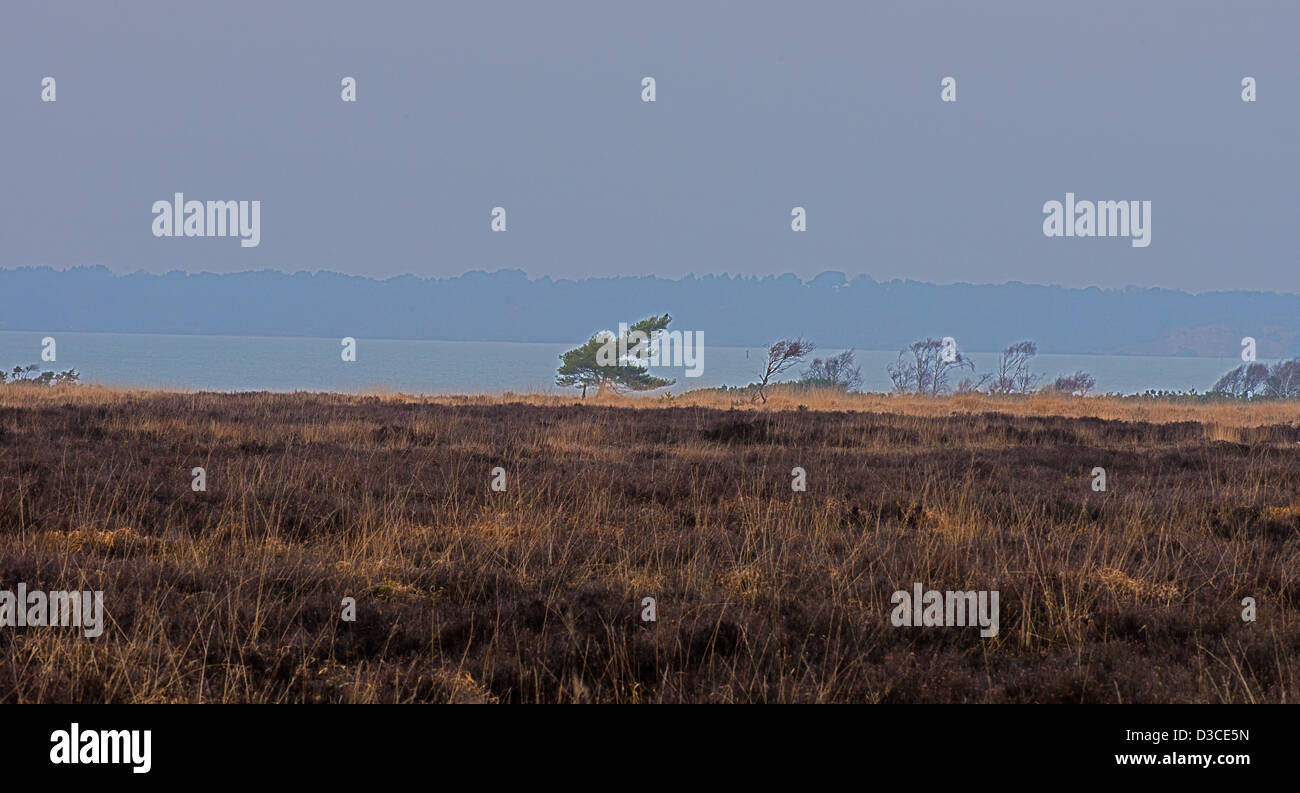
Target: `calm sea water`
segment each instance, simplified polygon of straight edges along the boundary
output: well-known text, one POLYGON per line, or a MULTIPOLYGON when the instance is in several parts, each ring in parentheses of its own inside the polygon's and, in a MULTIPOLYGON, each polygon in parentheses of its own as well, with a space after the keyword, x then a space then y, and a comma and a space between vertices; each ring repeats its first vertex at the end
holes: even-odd
MULTIPOLYGON (((49 335, 56 340, 57 361, 42 364, 44 369, 78 369, 84 382, 121 386, 237 391, 249 390, 350 392, 384 390, 418 394, 489 393, 507 392, 576 393, 553 385, 559 355, 574 344, 386 340, 358 338, 356 362, 342 362, 339 338, 254 337, 0 331, 0 365, 5 369, 41 362, 41 339, 49 335)), ((1225 372, 1241 363, 1235 358, 1061 355, 1041 354, 1033 367, 1049 379, 1081 368, 1095 376, 1099 392, 1138 393, 1150 388, 1206 391, 1225 372)), ((721 385, 743 385, 756 380, 763 349, 705 346, 703 374, 696 378, 684 377, 684 369, 654 369, 654 374, 678 379, 671 392, 721 385)), ((896 359, 898 351, 858 351, 854 354, 865 378, 864 391, 888 391, 891 386, 886 367, 896 359)), ((979 372, 990 371, 998 354, 970 352, 979 372)), ((837 349, 817 350, 819 356, 837 354, 837 349)))

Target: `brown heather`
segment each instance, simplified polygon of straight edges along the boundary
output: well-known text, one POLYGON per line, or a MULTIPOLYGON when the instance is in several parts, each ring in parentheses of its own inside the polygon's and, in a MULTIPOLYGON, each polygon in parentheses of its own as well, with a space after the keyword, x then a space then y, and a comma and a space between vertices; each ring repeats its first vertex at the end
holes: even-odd
POLYGON ((904 398, 776 393, 763 410, 731 408, 725 395, 577 401, 553 396, 432 398, 374 395, 164 393, 0 387, 0 588, 103 589, 108 622, 103 636, 89 641, 75 628, 0 628, 0 702, 1294 702, 1300 688, 1300 406, 1168 403, 1093 399, 904 398), (889 595, 916 582, 932 589, 999 589, 1002 632, 983 640, 975 628, 894 628, 889 595), (508 491, 491 492, 489 471, 498 464, 508 471, 508 491), (642 624, 640 600, 657 598, 658 623, 642 624), (206 467, 208 492, 192 493, 190 469, 206 467), (808 470, 808 492, 791 492, 794 466, 808 470), (1094 466, 1107 468, 1108 492, 1090 489, 1094 466), (341 622, 340 601, 356 597, 358 620, 341 622), (1258 622, 1242 622, 1243 597, 1258 600, 1258 622))

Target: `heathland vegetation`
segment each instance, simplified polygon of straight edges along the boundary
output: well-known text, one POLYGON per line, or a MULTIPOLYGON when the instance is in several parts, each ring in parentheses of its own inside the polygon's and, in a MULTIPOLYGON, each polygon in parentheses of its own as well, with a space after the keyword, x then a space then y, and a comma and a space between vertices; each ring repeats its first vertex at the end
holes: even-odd
POLYGON ((1281 400, 1216 402, 1025 395, 884 396, 829 389, 769 390, 766 404, 742 404, 716 392, 692 392, 671 401, 618 396, 423 398, 327 395, 121 392, 85 387, 0 389, 0 551, 4 580, 44 589, 102 589, 108 627, 96 639, 62 628, 0 628, 0 702, 337 702, 341 701, 616 702, 1288 702, 1300 695, 1300 464, 1300 403, 1281 400), (890 624, 891 593, 919 584, 929 589, 1000 591, 1000 632, 990 639, 964 628, 899 628, 890 624), (343 599, 356 599, 355 621, 340 618, 343 599), (791 489, 795 467, 806 471, 806 491, 791 489), (645 597, 656 599, 657 619, 643 621, 645 597), (1259 605, 1255 621, 1242 620, 1247 597, 1259 605), (1094 489, 1097 466, 1109 473, 1105 491, 1094 489), (205 489, 194 490, 196 467, 205 469, 205 489))

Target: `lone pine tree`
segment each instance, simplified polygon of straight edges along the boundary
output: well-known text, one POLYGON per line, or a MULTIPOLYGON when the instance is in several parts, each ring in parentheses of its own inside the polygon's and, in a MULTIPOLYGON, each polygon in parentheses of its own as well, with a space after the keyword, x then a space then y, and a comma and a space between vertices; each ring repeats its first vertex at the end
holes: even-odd
POLYGON ((630 326, 622 336, 605 330, 595 334, 584 344, 560 355, 561 363, 557 371, 556 384, 563 387, 580 387, 584 399, 588 388, 595 387, 598 394, 606 392, 647 391, 672 385, 676 381, 651 376, 646 369, 651 353, 651 345, 656 335, 665 330, 672 318, 667 314, 647 318, 630 326))

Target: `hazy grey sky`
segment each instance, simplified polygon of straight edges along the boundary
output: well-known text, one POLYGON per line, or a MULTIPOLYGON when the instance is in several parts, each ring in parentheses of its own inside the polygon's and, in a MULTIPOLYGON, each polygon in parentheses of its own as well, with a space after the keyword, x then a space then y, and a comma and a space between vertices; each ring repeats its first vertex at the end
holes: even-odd
POLYGON ((885 279, 1224 289, 1300 290, 1296 141, 1300 126, 1300 4, 1203 2, 624 2, 223 2, 14 2, 0 10, 0 146, 4 159, 0 212, 0 266, 105 264, 116 271, 333 270, 360 275, 455 275, 470 269, 520 268, 533 276, 793 272, 805 277, 830 268, 885 279), (261 245, 243 249, 235 238, 154 238, 151 205, 178 191, 193 199, 261 200, 261 245), (1069 191, 1083 199, 1152 201, 1152 244, 1139 250, 1120 238, 1046 238, 1042 204, 1069 191), (490 232, 490 209, 500 204, 508 211, 508 232, 490 232), (940 102, 940 79, 958 80, 958 102, 940 102), (344 75, 359 81, 355 105, 339 99, 344 75), (790 231, 791 207, 808 211, 808 232, 790 231), (1241 102, 1242 77, 1257 79, 1258 102, 1241 102), (641 102, 642 77, 657 79, 657 102, 641 102), (57 102, 39 99, 44 76, 57 79, 57 102))

